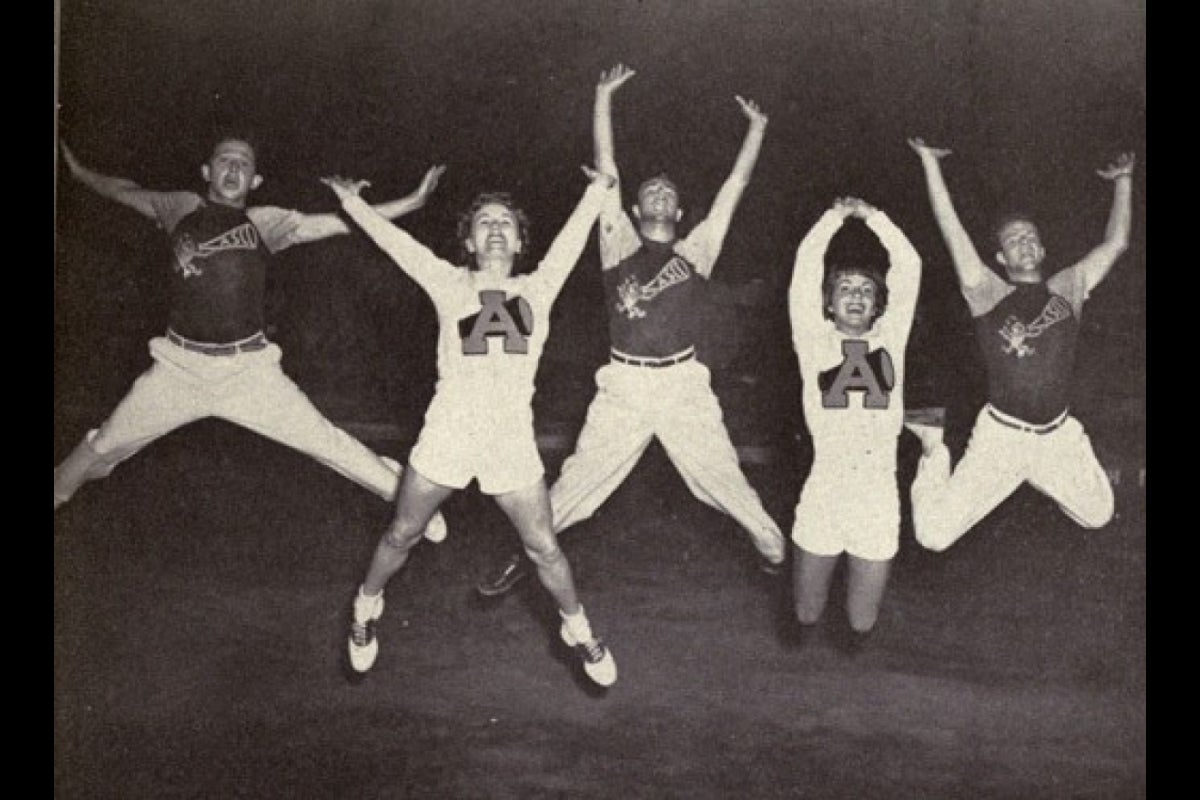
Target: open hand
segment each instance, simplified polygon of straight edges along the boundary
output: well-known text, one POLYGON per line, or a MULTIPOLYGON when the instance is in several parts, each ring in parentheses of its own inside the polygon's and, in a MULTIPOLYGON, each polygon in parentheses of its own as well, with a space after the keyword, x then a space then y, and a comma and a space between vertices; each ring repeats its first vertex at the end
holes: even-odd
POLYGON ((363 189, 371 185, 370 181, 366 180, 356 180, 347 178, 340 176, 321 177, 320 181, 330 187, 340 200, 345 200, 351 197, 358 197, 363 189))
POLYGON ((602 72, 600 79, 597 85, 597 92, 612 93, 621 86, 628 80, 636 74, 635 70, 619 63, 610 70, 602 72))

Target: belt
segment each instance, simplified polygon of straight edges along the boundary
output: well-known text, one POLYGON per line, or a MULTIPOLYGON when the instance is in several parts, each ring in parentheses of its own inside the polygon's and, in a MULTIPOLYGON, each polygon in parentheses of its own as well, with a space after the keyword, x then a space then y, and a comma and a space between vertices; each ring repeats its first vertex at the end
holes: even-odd
POLYGON ((987 409, 989 415, 996 421, 1005 426, 1025 432, 1040 435, 1047 434, 1061 427, 1068 417, 1068 411, 1064 410, 1058 418, 1044 425, 1031 425, 998 411, 989 405, 987 409))
POLYGON ((211 356, 228 356, 265 349, 269 344, 264 333, 260 331, 249 337, 235 342, 225 343, 210 343, 194 341, 181 336, 172 330, 168 329, 167 336, 171 342, 185 349, 211 356))
POLYGON ((610 350, 611 358, 617 362, 633 366, 654 368, 658 368, 670 366, 691 360, 695 355, 694 346, 671 356, 659 358, 655 357, 644 358, 628 355, 614 349, 610 350))

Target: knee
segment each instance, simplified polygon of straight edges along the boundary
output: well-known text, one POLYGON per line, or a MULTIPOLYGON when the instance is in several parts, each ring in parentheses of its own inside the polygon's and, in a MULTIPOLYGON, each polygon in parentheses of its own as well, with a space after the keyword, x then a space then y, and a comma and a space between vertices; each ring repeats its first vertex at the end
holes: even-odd
POLYGON ((1108 525, 1112 520, 1115 514, 1115 503, 1110 493, 1106 502, 1096 507, 1088 516, 1079 518, 1078 523, 1084 528, 1090 530, 1098 530, 1108 525))
POLYGON ((819 622, 823 614, 824 607, 799 601, 798 600, 794 605, 794 612, 797 622, 805 626, 809 626, 814 625, 819 622))
POLYGON ((555 541, 548 545, 532 545, 526 544, 524 549, 531 562, 540 569, 554 568, 566 562, 566 556, 555 541))
POLYGON ((852 611, 848 616, 849 625, 853 632, 857 634, 864 635, 871 632, 877 623, 878 617, 878 609, 867 611, 852 611))
POLYGON ((422 536, 424 526, 416 523, 413 519, 399 513, 389 526, 383 537, 381 543, 388 548, 407 551, 413 547, 422 536))

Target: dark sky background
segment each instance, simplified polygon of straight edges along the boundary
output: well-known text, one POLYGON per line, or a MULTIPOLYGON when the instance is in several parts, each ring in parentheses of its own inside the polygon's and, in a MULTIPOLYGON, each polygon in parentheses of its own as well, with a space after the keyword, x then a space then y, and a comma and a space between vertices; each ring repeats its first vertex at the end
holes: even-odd
MULTIPOLYGON (((225 120, 252 123, 263 144, 260 167, 266 178, 254 201, 325 212, 337 206, 317 177, 337 172, 373 180, 372 201, 407 194, 433 162, 449 168, 430 206, 402 222, 417 237, 450 256, 454 218, 481 189, 511 190, 532 216, 538 253, 567 216, 585 182, 577 166, 591 159, 590 118, 599 72, 621 61, 639 72, 615 97, 615 137, 628 200, 636 181, 664 168, 681 184, 685 208, 702 214, 730 168, 746 128, 733 94, 755 99, 770 116, 765 145, 713 277, 735 285, 762 278, 768 300, 749 314, 761 335, 776 339, 796 244, 836 195, 859 195, 890 213, 922 253, 926 266, 917 332, 908 357, 932 374, 963 369, 966 314, 928 205, 917 159, 904 140, 913 134, 956 151, 944 164, 957 205, 982 254, 990 221, 1006 209, 1025 208, 1041 221, 1052 270, 1079 257, 1101 240, 1113 191, 1093 173, 1124 149, 1137 152, 1134 245, 1088 308, 1094 342, 1112 368, 1140 380, 1144 321, 1145 3, 1134 0, 837 0, 561 0, 455 1, 275 0, 63 0, 60 13, 57 130, 86 165, 155 188, 197 188, 212 124, 225 120)), ((167 253, 153 225, 60 179, 56 197, 56 393, 97 383, 96 358, 66 344, 82 330, 106 332, 121 394, 146 361, 143 337, 162 331, 165 319, 157 282, 167 253)), ((389 382, 387 363, 407 360, 428 373, 433 355, 432 318, 417 288, 359 236, 298 248, 282 257, 271 303, 293 375, 320 378, 304 359, 371 338, 378 355, 357 366, 389 382)), ((594 359, 605 343, 593 244, 558 302, 547 358, 594 359)), ((791 363, 790 345, 785 337, 763 355, 764 363, 791 363)))

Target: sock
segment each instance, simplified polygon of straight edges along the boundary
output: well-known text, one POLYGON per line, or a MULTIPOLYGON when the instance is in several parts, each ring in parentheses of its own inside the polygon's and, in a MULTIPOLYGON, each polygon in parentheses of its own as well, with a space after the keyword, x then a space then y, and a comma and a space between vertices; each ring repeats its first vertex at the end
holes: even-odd
POLYGON ((374 617, 377 609, 381 609, 383 598, 383 592, 373 595, 369 595, 365 594, 363 586, 360 586, 354 602, 354 609, 355 621, 361 624, 364 624, 374 617))
POLYGON ((580 605, 579 611, 571 616, 560 608, 559 612, 569 633, 575 641, 580 643, 589 641, 594 638, 590 625, 582 605, 580 605))

